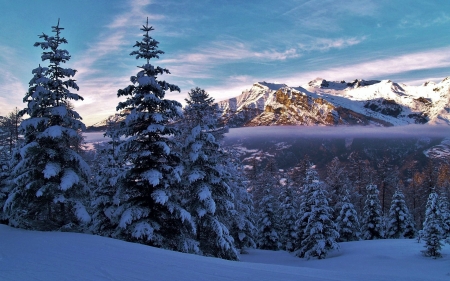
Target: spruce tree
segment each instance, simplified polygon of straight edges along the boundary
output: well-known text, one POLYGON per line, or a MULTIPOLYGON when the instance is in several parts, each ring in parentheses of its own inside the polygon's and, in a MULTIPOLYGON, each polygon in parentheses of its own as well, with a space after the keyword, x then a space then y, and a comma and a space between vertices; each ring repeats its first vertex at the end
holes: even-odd
POLYGON ((276 201, 272 193, 273 186, 267 185, 263 191, 262 196, 263 196, 259 203, 258 209, 259 209, 257 224, 258 233, 258 237, 257 244, 259 249, 270 250, 279 250, 281 245, 280 240, 279 232, 278 221, 276 210, 276 201))
POLYGON ((441 215, 442 226, 443 230, 443 240, 444 238, 446 243, 450 244, 450 208, 448 199, 445 193, 441 193, 440 197, 439 195, 438 205, 441 215))
POLYGON ((117 135, 127 138, 118 146, 118 151, 121 155, 122 165, 130 166, 119 185, 124 187, 117 196, 123 199, 111 222, 113 224, 118 221, 118 226, 112 225, 117 228, 116 237, 159 247, 186 252, 192 252, 196 246, 189 237, 195 229, 190 213, 182 207, 182 191, 180 185, 182 167, 180 157, 173 149, 174 141, 172 136, 179 132, 170 122, 181 116, 181 104, 176 101, 170 100, 164 98, 167 91, 180 91, 179 87, 162 80, 158 80, 158 75, 169 74, 169 70, 151 64, 149 60, 158 58, 164 52, 158 49, 159 42, 153 39, 149 34, 154 28, 148 25, 148 18, 147 23, 140 29, 144 32, 142 41, 137 41, 134 47, 138 48, 129 54, 144 61, 137 75, 130 78, 132 84, 118 91, 117 96, 127 98, 118 104, 117 111, 122 112, 124 119, 117 130, 117 135))
POLYGON ((204 89, 196 88, 188 92, 189 98, 185 100, 187 104, 184 110, 183 131, 182 135, 183 140, 182 149, 184 171, 182 177, 182 183, 187 191, 187 208, 191 213, 196 224, 196 239, 202 254, 232 260, 238 260, 237 252, 234 246, 234 240, 225 224, 230 220, 233 209, 234 211, 233 195, 228 178, 230 177, 222 164, 226 157, 226 153, 222 149, 215 137, 220 137, 221 129, 218 125, 218 106, 204 89))
POLYGON ((356 210, 354 206, 350 201, 350 195, 347 189, 344 193, 345 194, 341 202, 341 207, 339 212, 339 216, 337 217, 336 221, 339 231, 340 236, 339 241, 356 241, 361 239, 360 226, 358 216, 356 210))
POLYGON ((391 203, 388 219, 387 232, 386 234, 387 238, 414 238, 415 234, 415 229, 413 221, 408 208, 406 204, 404 196, 400 189, 397 188, 393 196, 391 203))
POLYGON ((276 196, 274 196, 275 190, 278 186, 277 171, 276 162, 273 158, 269 158, 264 169, 263 170, 258 179, 257 189, 252 192, 253 196, 257 198, 255 206, 258 237, 257 243, 259 248, 270 250, 279 250, 281 245, 279 230, 279 203, 276 196))
POLYGON ((312 209, 311 201, 312 191, 315 185, 320 184, 319 180, 319 176, 314 166, 309 164, 309 167, 306 169, 303 187, 301 191, 299 211, 297 216, 297 220, 295 224, 298 232, 294 247, 295 255, 303 257, 304 253, 301 252, 301 247, 302 240, 306 237, 304 232, 308 223, 308 219, 312 209))
POLYGON ((362 228, 363 228, 362 238, 366 240, 380 239, 384 238, 383 223, 383 217, 382 217, 380 200, 378 196, 379 192, 377 186, 373 184, 370 184, 366 186, 367 195, 364 207, 363 222, 362 228))
MULTIPOLYGON (((255 236, 256 230, 255 224, 253 218, 254 211, 252 197, 247 188, 247 179, 245 178, 242 166, 229 160, 225 167, 228 173, 231 177, 228 183, 233 194, 234 200, 233 199, 234 208, 231 213, 230 219, 228 223, 230 232, 233 237, 236 248, 239 249, 241 254, 246 253, 246 248, 256 248, 255 236)), ((230 156, 234 155, 230 151, 230 156)), ((233 157, 235 160, 237 157, 233 157)))
POLYGON ((13 167, 12 162, 12 151, 15 147, 19 139, 18 129, 22 118, 19 115, 19 111, 17 107, 5 117, 0 116, 0 223, 4 223, 7 224, 7 220, 6 215, 3 211, 3 206, 7 198, 9 191, 11 187, 9 183, 11 172, 13 167))
POLYGON ((339 235, 336 224, 333 221, 333 210, 328 205, 327 193, 323 184, 319 180, 315 180, 309 184, 308 192, 305 196, 306 203, 310 209, 308 212, 303 212, 302 221, 306 221, 306 225, 303 231, 303 235, 299 249, 295 253, 297 256, 306 258, 317 257, 319 260, 325 258, 328 252, 333 249, 339 249, 337 242, 339 235))
POLYGON ((109 141, 94 145, 95 151, 95 155, 91 163, 92 176, 91 177, 91 186, 92 192, 91 196, 92 220, 90 227, 90 231, 95 234, 110 237, 115 237, 120 217, 115 214, 121 211, 120 203, 125 199, 120 197, 124 193, 120 190, 126 187, 121 184, 124 180, 128 167, 121 157, 125 156, 116 148, 123 142, 117 133, 117 130, 120 124, 121 118, 119 114, 109 116, 106 120, 106 131, 104 135, 110 137, 109 141))
POLYGON ((349 180, 346 172, 343 166, 336 156, 327 166, 327 176, 324 182, 327 184, 329 197, 330 197, 329 204, 334 210, 333 218, 337 218, 341 209, 342 199, 345 195, 345 192, 349 184, 349 180))
POLYGON ((438 204, 438 194, 433 190, 430 194, 427 201, 426 208, 425 219, 422 232, 423 238, 425 242, 425 248, 427 249, 421 252, 426 256, 436 258, 441 257, 440 251, 442 247, 441 238, 442 240, 444 231, 442 227, 442 222, 441 213, 438 204))
POLYGON ((280 205, 280 236, 283 249, 289 252, 293 252, 295 248, 295 244, 298 239, 298 230, 296 224, 298 213, 298 207, 297 203, 295 199, 295 189, 292 185, 292 181, 288 179, 285 184, 281 189, 279 197, 280 205))
POLYGON ((91 168, 94 175, 91 179, 92 196, 91 200, 92 216, 92 222, 90 226, 90 231, 95 234, 110 237, 114 237, 117 230, 115 226, 119 223, 118 218, 115 214, 118 210, 120 213, 120 203, 126 198, 121 198, 122 190, 127 187, 121 185, 126 174, 127 168, 123 163, 118 155, 113 149, 112 141, 103 145, 98 145, 95 147, 96 151, 95 159, 92 161, 91 168))
POLYGON ((85 127, 79 115, 71 106, 70 100, 82 100, 81 96, 70 91, 79 89, 73 77, 77 70, 61 67, 72 58, 67 50, 61 49, 61 45, 68 42, 61 35, 62 28, 58 25, 52 27, 53 36, 43 34, 38 37, 44 40, 33 45, 43 49, 42 61, 49 61, 48 67, 40 66, 32 71, 34 76, 29 83, 29 89, 23 100, 28 106, 19 112, 20 116, 30 116, 22 122, 19 129, 24 138, 22 145, 15 151, 14 156, 15 165, 12 172, 12 187, 4 207, 11 225, 27 229, 56 230, 63 228, 76 228, 90 221, 90 217, 86 210, 85 201, 88 190, 87 182, 89 171, 89 167, 77 152, 78 147, 74 147, 73 143, 81 143, 81 136, 79 132, 85 127))

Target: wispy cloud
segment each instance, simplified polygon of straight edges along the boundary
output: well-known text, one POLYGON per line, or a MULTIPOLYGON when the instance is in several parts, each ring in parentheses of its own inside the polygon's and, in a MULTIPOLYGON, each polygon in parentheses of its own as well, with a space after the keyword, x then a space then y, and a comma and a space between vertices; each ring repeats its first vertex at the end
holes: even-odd
POLYGON ((153 2, 150 0, 132 0, 127 3, 127 7, 132 7, 130 9, 120 15, 116 17, 108 27, 112 29, 125 28, 133 27, 137 26, 141 26, 140 22, 136 21, 136 19, 144 19, 148 17, 150 21, 151 20, 159 20, 164 19, 163 15, 150 14, 146 12, 145 7, 151 4, 153 2))
POLYGON ((27 90, 24 86, 22 82, 16 75, 14 71, 23 66, 17 64, 18 59, 19 55, 15 49, 7 46, 0 45, 0 115, 5 115, 9 112, 12 111, 15 106, 19 106, 22 104, 22 100, 27 90))
POLYGON ((440 13, 439 15, 435 15, 432 20, 422 19, 424 18, 419 18, 418 19, 416 15, 407 16, 401 19, 398 25, 399 28, 426 28, 434 26, 446 24, 450 22, 450 15, 449 15, 445 13, 440 13))
POLYGON ((135 74, 136 69, 130 68, 129 75, 117 74, 116 69, 126 67, 125 63, 120 62, 129 58, 126 56, 131 50, 131 45, 135 42, 138 29, 144 22, 147 17, 152 21, 163 19, 164 16, 147 13, 146 8, 152 2, 148 0, 129 0, 124 7, 124 11, 113 18, 110 24, 106 26, 107 30, 103 33, 98 35, 99 39, 88 47, 81 56, 74 58, 74 69, 79 70, 76 77, 80 89, 80 93, 83 97, 85 101, 75 103, 78 112, 85 117, 85 122, 89 125, 102 120, 108 115, 113 114, 119 99, 116 98, 117 90, 129 85, 129 77, 135 74), (112 56, 116 59, 111 60, 112 56))
POLYGON ((330 80, 336 80, 362 78, 367 79, 376 79, 381 76, 403 73, 411 71, 446 67, 450 67, 450 48, 441 48, 428 51, 401 55, 393 57, 363 62, 355 64, 329 68, 318 71, 306 72, 297 73, 289 77, 284 79, 285 83, 291 86, 297 86, 305 83, 317 77, 321 77, 330 80))
POLYGON ((355 45, 359 44, 367 38, 363 36, 363 37, 338 38, 332 39, 334 38, 323 38, 305 37, 304 42, 298 44, 300 51, 328 51, 331 49, 343 49, 355 45))
POLYGON ((174 76, 189 78, 208 78, 212 77, 211 69, 223 64, 247 61, 248 62, 254 62, 283 61, 289 59, 296 58, 300 56, 296 49, 292 48, 281 51, 273 49, 259 50, 254 49, 248 44, 242 42, 229 40, 231 41, 217 41, 212 43, 207 47, 198 52, 186 52, 180 53, 173 58, 169 59, 165 59, 158 61, 159 64, 166 65, 174 76))
POLYGON ((276 60, 284 60, 290 58, 294 58, 299 56, 296 50, 292 48, 282 51, 278 51, 273 49, 263 50, 254 50, 246 43, 231 40, 229 41, 217 41, 212 43, 207 47, 199 52, 178 54, 178 56, 173 59, 162 60, 161 63, 170 63, 179 62, 181 57, 183 62, 192 63, 201 63, 205 64, 218 61, 236 61, 246 59, 260 59, 269 61, 276 60))
POLYGON ((311 29, 333 31, 341 29, 339 20, 343 17, 350 16, 357 16, 361 17, 374 15, 377 10, 377 5, 375 1, 371 0, 348 0, 344 1, 328 0, 310 0, 294 7, 285 12, 282 16, 288 16, 295 22, 303 27, 311 29))
POLYGON ((81 83, 79 83, 80 89, 83 89, 83 92, 79 91, 85 100, 74 102, 74 104, 77 110, 83 118, 87 125, 91 125, 104 119, 108 116, 114 113, 119 100, 117 97, 117 90, 126 87, 129 83, 129 77, 124 76, 120 77, 100 77, 87 79, 83 79, 81 83), (82 94, 86 92, 90 94, 82 94))

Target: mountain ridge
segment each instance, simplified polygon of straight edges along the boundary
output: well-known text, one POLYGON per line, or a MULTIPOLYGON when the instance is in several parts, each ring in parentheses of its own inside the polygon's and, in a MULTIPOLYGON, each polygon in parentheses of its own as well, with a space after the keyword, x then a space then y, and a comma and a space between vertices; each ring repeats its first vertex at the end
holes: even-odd
POLYGON ((324 125, 328 126, 345 125, 397 126, 411 124, 429 124, 450 125, 450 76, 439 83, 426 82, 420 86, 409 86, 388 80, 355 80, 350 82, 340 81, 328 81, 321 78, 317 78, 304 85, 296 87, 290 87, 285 84, 262 82, 255 82, 250 89, 245 90, 238 96, 218 102, 223 111, 223 118, 229 127, 285 125, 324 125))

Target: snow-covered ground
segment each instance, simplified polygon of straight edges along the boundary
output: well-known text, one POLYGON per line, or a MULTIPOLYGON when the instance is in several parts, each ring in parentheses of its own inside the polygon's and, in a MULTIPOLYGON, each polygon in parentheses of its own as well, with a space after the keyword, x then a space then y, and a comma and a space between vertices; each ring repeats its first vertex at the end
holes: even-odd
POLYGON ((288 253, 281 251, 250 250, 249 254, 241 255, 241 262, 236 262, 179 253, 92 235, 72 233, 27 231, 0 225, 0 280, 40 280, 44 281, 61 280, 150 280, 154 281, 163 280, 206 280, 210 281, 235 280, 256 281, 275 280, 306 280, 310 281, 333 280, 357 281, 366 280, 407 281, 422 280, 450 280, 450 246, 446 245, 443 249, 443 258, 433 259, 422 256, 420 252, 424 247, 415 240, 383 240, 340 243, 340 251, 331 253, 326 260, 306 260, 297 258, 288 253))

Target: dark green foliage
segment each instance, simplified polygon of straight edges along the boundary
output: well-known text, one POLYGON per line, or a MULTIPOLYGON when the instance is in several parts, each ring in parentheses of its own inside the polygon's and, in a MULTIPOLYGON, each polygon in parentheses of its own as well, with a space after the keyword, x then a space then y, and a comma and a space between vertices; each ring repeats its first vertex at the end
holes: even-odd
POLYGON ((442 222, 441 213, 438 204, 438 194, 433 191, 429 195, 426 207, 425 221, 423 227, 422 234, 426 245, 425 246, 426 250, 422 251, 425 256, 436 258, 441 257, 440 251, 443 245, 442 246, 441 240, 443 236, 444 231, 442 227, 442 222))
POLYGON ((87 184, 89 168, 85 162, 77 152, 78 148, 75 144, 81 144, 81 136, 78 132, 85 127, 80 117, 70 104, 70 100, 83 100, 78 94, 72 93, 69 89, 78 90, 78 86, 72 78, 77 71, 60 66, 70 60, 70 56, 67 50, 60 49, 60 45, 67 43, 66 39, 59 36, 62 29, 59 25, 51 27, 56 36, 39 35, 45 41, 35 43, 34 46, 41 47, 44 51, 41 57, 43 61, 49 61, 49 67, 39 67, 33 70, 34 77, 30 80, 30 87, 23 100, 28 106, 19 112, 20 117, 26 114, 30 117, 22 122, 20 128, 20 134, 24 135, 23 143, 14 153, 14 167, 12 171, 11 189, 4 208, 11 225, 24 228, 47 230, 55 230, 63 228, 77 229, 80 225, 90 221, 90 216, 86 213, 85 201, 88 190, 87 184))
POLYGON ((362 238, 366 240, 380 239, 384 238, 384 232, 382 214, 380 201, 378 197, 379 192, 377 186, 373 184, 369 184, 366 188, 367 192, 367 195, 364 207, 363 222, 363 231, 362 238))
POLYGON ((120 127, 112 133, 110 137, 124 136, 128 138, 118 146, 120 165, 130 165, 125 175, 117 184, 124 187, 119 190, 118 197, 123 199, 111 218, 110 222, 115 229, 116 237, 164 248, 187 252, 192 249, 187 237, 193 230, 190 214, 182 207, 180 186, 181 172, 180 157, 174 151, 174 142, 171 137, 179 132, 170 122, 181 115, 181 104, 173 100, 164 99, 166 91, 180 91, 179 87, 157 79, 158 75, 169 74, 168 70, 160 67, 156 67, 150 64, 150 59, 157 58, 163 53, 158 47, 158 42, 148 35, 154 29, 146 23, 141 29, 144 33, 143 40, 133 45, 138 49, 129 54, 145 60, 136 76, 131 77, 132 84, 118 91, 118 97, 126 97, 125 101, 118 103, 117 110, 123 113, 124 120, 120 122, 120 127))

